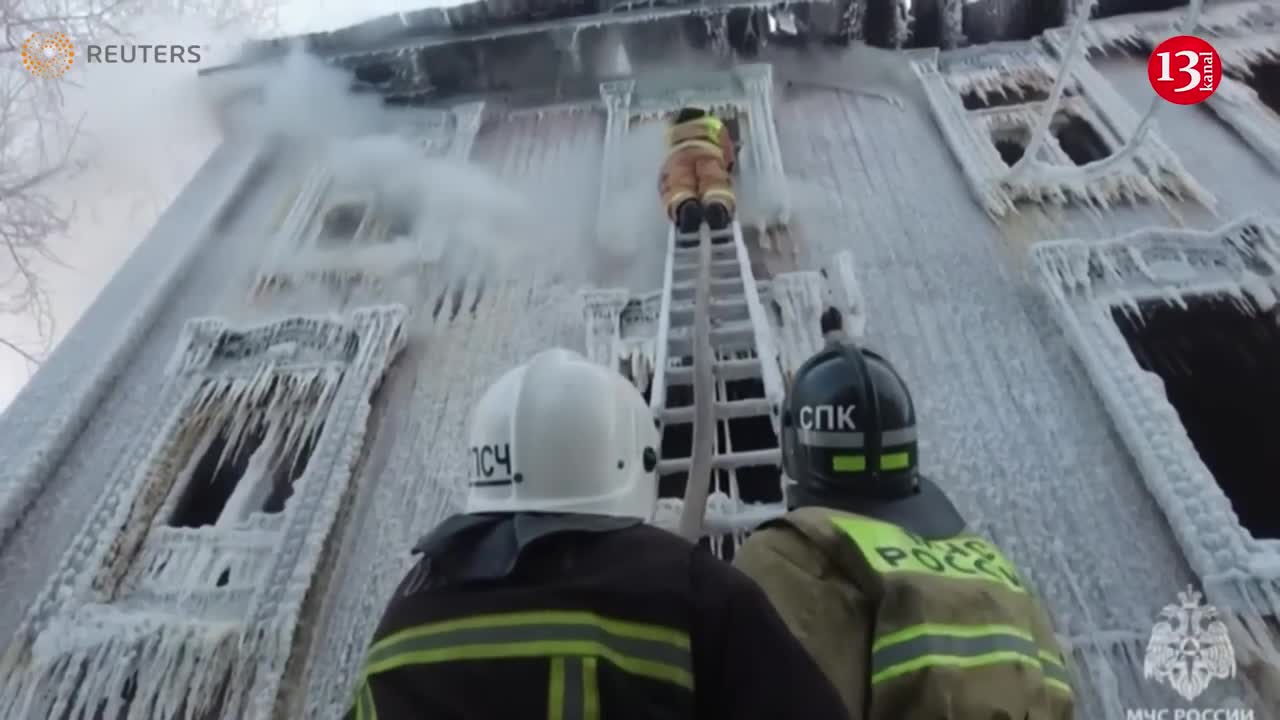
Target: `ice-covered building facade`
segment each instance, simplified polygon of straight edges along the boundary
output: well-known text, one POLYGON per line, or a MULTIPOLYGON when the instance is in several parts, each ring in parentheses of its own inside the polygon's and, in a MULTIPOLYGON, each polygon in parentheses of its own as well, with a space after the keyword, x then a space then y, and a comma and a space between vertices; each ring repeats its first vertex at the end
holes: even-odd
MULTIPOLYGON (((660 146, 647 165, 620 148, 682 102, 710 103, 728 112, 744 151, 742 256, 713 259, 742 299, 723 302, 723 342, 749 327, 751 351, 720 358, 719 424, 765 419, 725 431, 740 459, 723 465, 707 515, 717 551, 731 553, 733 536, 781 509, 771 409, 788 374, 817 345, 815 314, 827 302, 843 307, 859 337, 891 357, 917 393, 923 467, 948 489, 977 529, 1002 544, 1045 598, 1076 661, 1082 718, 1104 720, 1167 708, 1223 709, 1229 717, 1275 718, 1280 707, 1280 527, 1270 485, 1277 472, 1280 221, 1280 12, 1274 2, 1212 3, 1195 29, 1220 49, 1227 79, 1206 107, 1164 108, 1156 126, 1113 163, 1092 164, 1125 146, 1150 99, 1142 50, 1172 32, 1183 10, 1116 0, 1099 2, 1083 37, 1089 59, 1074 64, 1034 167, 1015 175, 1069 45, 1065 3, 854 2, 773 4, 729 1, 702 4, 482 3, 398 15, 305 40, 310 51, 350 73, 354 91, 385 95, 424 157, 448 158, 535 186, 553 186, 587 247, 609 244, 621 195, 652 192, 660 146), (1217 608, 1233 640, 1237 670, 1188 702, 1144 670, 1144 653, 1159 612, 1190 584, 1217 608)), ((677 262, 657 263, 639 286, 615 290, 603 276, 589 294, 545 264, 499 269, 451 256, 464 219, 455 205, 427 197, 414 215, 336 172, 313 145, 238 135, 234 129, 0 421, 0 718, 333 718, 341 714, 383 603, 409 564, 411 543, 455 508, 466 457, 462 430, 471 401, 505 368, 552 343, 578 347, 626 372, 653 397, 668 440, 693 418, 675 398, 692 373, 669 358, 682 312, 677 262)), ((269 42, 246 53, 241 70, 275 63, 283 45, 269 42)), ((651 243, 660 257, 664 232, 655 207, 651 243)), ((664 478, 665 510, 682 493, 664 478)))

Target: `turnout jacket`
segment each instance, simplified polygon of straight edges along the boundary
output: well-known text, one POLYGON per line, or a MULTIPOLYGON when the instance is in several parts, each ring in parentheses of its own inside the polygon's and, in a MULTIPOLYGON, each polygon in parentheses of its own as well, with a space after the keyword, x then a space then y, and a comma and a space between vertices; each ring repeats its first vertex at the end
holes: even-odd
POLYGON ((762 585, 787 623, 840 692, 853 720, 992 720, 1070 720, 1074 706, 1067 660, 1056 641, 1048 615, 1022 582, 1012 564, 990 543, 969 533, 939 541, 928 541, 895 525, 864 516, 810 506, 796 510, 752 533, 735 558, 734 564, 762 585))
POLYGON ((362 720, 792 720, 845 720, 845 711, 837 693, 783 623, 759 587, 739 571, 672 533, 634 521, 597 516, 491 514, 454 516, 417 545, 422 556, 397 589, 374 635, 347 719, 362 720))
POLYGON ((667 131, 668 157, 674 156, 679 151, 698 148, 712 152, 722 159, 726 172, 732 173, 736 166, 736 151, 728 128, 719 118, 708 115, 672 125, 667 131))

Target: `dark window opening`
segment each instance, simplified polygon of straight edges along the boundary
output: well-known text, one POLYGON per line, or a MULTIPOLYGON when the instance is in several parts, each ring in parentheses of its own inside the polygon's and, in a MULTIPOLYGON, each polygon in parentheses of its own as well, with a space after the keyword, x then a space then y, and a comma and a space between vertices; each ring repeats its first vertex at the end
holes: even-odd
POLYGON ((394 78, 396 73, 389 63, 376 62, 358 66, 354 70, 354 76, 359 82, 375 85, 380 85, 388 82, 394 78))
POLYGON ((732 442, 734 452, 746 452, 774 448, 779 446, 778 440, 769 417, 762 415, 750 417, 731 419, 727 421, 728 429, 732 442))
POLYGON ((672 408, 686 407, 694 405, 694 390, 692 385, 684 384, 678 385, 666 385, 666 408, 672 408))
POLYGON ((680 423, 668 424, 663 427, 661 443, 660 457, 664 459, 672 459, 690 457, 692 451, 693 423, 680 423))
POLYGON ((394 241, 411 234, 413 225, 413 218, 406 212, 392 211, 387 222, 387 230, 385 238, 388 242, 394 241))
POLYGON ((1062 149, 1077 167, 1106 158, 1111 154, 1111 149, 1092 125, 1086 120, 1077 116, 1060 112, 1053 120, 1052 131, 1062 149))
POLYGON ((1024 154, 1030 139, 1030 131, 1023 129, 1011 131, 1001 131, 992 134, 992 141, 997 151, 1004 162, 1011 167, 1019 161, 1024 154))
MULTIPOLYGON (((252 457, 260 448, 266 436, 267 425, 260 422, 252 431, 245 431, 233 453, 230 449, 230 431, 224 426, 197 462, 186 487, 169 522, 169 526, 195 528, 215 525, 247 469, 252 457)), ((293 493, 294 483, 304 472, 323 427, 322 423, 299 447, 276 452, 288 452, 289 456, 276 456, 267 470, 270 476, 271 486, 259 511, 269 514, 280 513, 293 493)))
POLYGON ((323 246, 330 246, 350 241, 354 238, 363 220, 366 209, 364 205, 355 203, 345 203, 331 208, 325 215, 318 243, 323 246))
POLYGON ((1048 90, 1026 85, 1014 87, 1005 87, 982 95, 975 91, 970 91, 964 94, 961 99, 966 110, 975 110, 1011 106, 1044 101, 1049 98, 1048 90))
MULTIPOLYGON (((659 457, 665 460, 691 457, 693 437, 693 423, 675 423, 663 425, 659 457)), ((687 472, 682 471, 659 476, 659 497, 668 497, 683 498, 687 476, 687 472)))
POLYGON ((214 525, 221 514, 234 491, 238 482, 247 469, 252 456, 260 446, 266 435, 266 424, 259 423, 252 430, 245 430, 233 452, 231 434, 228 427, 219 428, 217 435, 197 462, 185 489, 168 524, 173 527, 195 528, 214 525))
POLYGON ((687 473, 683 472, 665 474, 659 477, 659 497, 664 498, 674 498, 683 499, 685 492, 687 473))
POLYGON ((1243 526, 1257 539, 1280 539, 1280 516, 1274 512, 1274 478, 1280 475, 1280 445, 1273 438, 1280 391, 1280 325, 1274 312, 1262 312, 1255 304, 1221 296, 1186 297, 1186 309, 1159 301, 1142 303, 1137 316, 1116 307, 1112 317, 1124 335, 1140 367, 1162 378, 1170 404, 1175 408, 1194 447, 1235 510, 1243 526))
POLYGON ((774 504, 782 502, 784 498, 781 483, 781 469, 775 466, 756 466, 739 468, 737 474, 741 499, 745 502, 754 503, 769 503, 774 504))
POLYGON ((294 484, 303 474, 308 464, 316 443, 324 427, 322 422, 306 439, 300 447, 286 450, 288 456, 275 459, 271 469, 272 487, 261 509, 262 513, 271 514, 282 512, 288 499, 293 495, 294 484))
POLYGON ((1249 75, 1243 79, 1257 94, 1261 102, 1278 115, 1280 115, 1280 61, 1254 63, 1249 66, 1249 75))
POLYGON ((757 378, 729 381, 725 383, 726 399, 730 401, 749 399, 756 399, 766 397, 763 381, 757 378))
POLYGON ((1158 12, 1188 5, 1187 0, 1100 0, 1094 6, 1090 18, 1098 19, 1136 13, 1158 12))

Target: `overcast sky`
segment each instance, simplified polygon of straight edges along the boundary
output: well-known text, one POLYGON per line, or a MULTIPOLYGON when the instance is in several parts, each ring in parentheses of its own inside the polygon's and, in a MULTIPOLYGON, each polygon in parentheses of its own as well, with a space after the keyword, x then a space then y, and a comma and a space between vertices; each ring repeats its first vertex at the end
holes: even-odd
MULTIPOLYGON (((120 66, 93 65, 76 68, 75 83, 67 89, 68 111, 82 117, 86 150, 93 164, 88 172, 56 189, 57 200, 76 206, 75 223, 67 237, 54 240, 52 250, 65 267, 46 263, 41 276, 50 292, 56 324, 54 340, 61 340, 218 142, 217 132, 197 101, 195 78, 190 66, 157 64, 120 66)), ((444 0, 285 0, 280 15, 284 35, 332 29, 393 12, 458 3, 444 0)), ((194 23, 182 28, 167 20, 157 31, 139 30, 139 41, 193 42, 228 47, 239 38, 217 37, 194 23)), ((6 407, 34 372, 18 355, 0 347, 0 412, 6 407)), ((29 318, 0 315, 0 336, 27 346, 38 338, 29 318)))

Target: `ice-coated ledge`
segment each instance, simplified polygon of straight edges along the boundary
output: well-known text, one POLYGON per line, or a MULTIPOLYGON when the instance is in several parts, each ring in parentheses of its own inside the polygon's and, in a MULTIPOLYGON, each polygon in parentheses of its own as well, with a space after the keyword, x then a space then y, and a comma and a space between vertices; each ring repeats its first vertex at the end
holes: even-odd
POLYGON ((1028 258, 1032 274, 1048 298, 1052 311, 1082 362, 1138 467, 1145 484, 1164 513, 1190 565, 1207 586, 1245 587, 1244 594, 1265 598, 1280 579, 1280 542, 1255 540, 1240 524, 1230 504, 1194 448, 1157 375, 1141 370, 1110 313, 1117 305, 1136 309, 1140 302, 1153 300, 1179 303, 1187 295, 1223 293, 1256 301, 1264 308, 1274 306, 1280 285, 1280 221, 1270 218, 1245 217, 1210 232, 1149 228, 1103 242, 1067 240, 1037 244, 1028 258))

